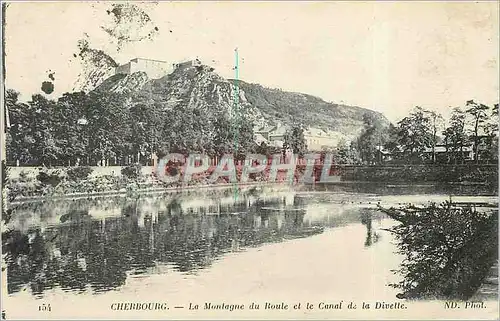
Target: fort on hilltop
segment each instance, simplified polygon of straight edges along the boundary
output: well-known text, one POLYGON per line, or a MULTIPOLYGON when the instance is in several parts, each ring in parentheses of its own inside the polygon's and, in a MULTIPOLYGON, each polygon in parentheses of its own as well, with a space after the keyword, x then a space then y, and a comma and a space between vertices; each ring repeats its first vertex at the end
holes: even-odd
POLYGON ((132 74, 136 72, 145 72, 149 78, 157 79, 169 74, 173 72, 177 68, 186 65, 197 66, 201 65, 200 60, 196 59, 183 62, 179 63, 170 63, 166 61, 149 59, 143 58, 134 58, 127 63, 119 66, 115 68, 115 74, 124 74, 128 75, 132 74))

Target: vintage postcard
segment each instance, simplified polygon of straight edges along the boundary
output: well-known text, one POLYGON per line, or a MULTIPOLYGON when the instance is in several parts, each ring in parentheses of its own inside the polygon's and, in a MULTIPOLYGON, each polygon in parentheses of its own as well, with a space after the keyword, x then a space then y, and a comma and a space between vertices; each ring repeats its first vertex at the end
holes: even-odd
POLYGON ((2 1, 2 89, 1 93, 2 211, 1 317, 7 320, 35 319, 74 320, 150 319, 359 320, 499 319, 498 290, 498 203, 499 3, 495 1, 426 2, 332 1, 282 1, 34 2, 2 1))

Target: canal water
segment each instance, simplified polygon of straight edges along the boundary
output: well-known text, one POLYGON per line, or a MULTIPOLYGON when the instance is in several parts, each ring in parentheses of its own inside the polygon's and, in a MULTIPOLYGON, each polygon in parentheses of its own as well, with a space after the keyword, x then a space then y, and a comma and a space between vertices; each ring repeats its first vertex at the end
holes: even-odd
MULTIPOLYGON (((399 267, 402 257, 397 254, 392 234, 388 230, 395 222, 376 209, 378 205, 389 207, 410 203, 440 202, 452 198, 457 201, 495 201, 496 197, 487 194, 471 196, 459 191, 448 192, 426 187, 404 186, 377 188, 373 186, 343 187, 320 186, 298 189, 279 186, 241 189, 236 194, 233 189, 146 196, 54 201, 21 205, 8 227, 11 231, 4 233, 3 250, 6 268, 3 273, 7 291, 5 301, 13 314, 33 308, 42 302, 50 302, 63 317, 65 311, 71 315, 72 304, 86 303, 96 308, 100 305, 108 307, 104 314, 111 313, 109 306, 114 302, 128 302, 136 300, 167 303, 171 309, 189 311, 189 303, 201 305, 205 302, 230 303, 270 302, 274 304, 304 300, 332 303, 355 301, 397 302, 397 290, 389 285, 399 281, 399 276, 391 272, 399 267)), ((80 309, 81 316, 92 315, 91 310, 80 309)))

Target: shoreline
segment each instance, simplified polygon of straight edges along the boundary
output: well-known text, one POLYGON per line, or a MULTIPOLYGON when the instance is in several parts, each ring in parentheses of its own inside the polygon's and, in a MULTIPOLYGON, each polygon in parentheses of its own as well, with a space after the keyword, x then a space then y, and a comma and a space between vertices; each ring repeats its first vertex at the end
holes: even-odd
MULTIPOLYGON (((403 183, 394 183, 390 182, 386 183, 378 181, 354 181, 344 181, 321 183, 308 183, 290 184, 287 182, 261 182, 211 184, 168 187, 160 187, 160 186, 149 188, 140 188, 133 190, 126 190, 126 187, 119 189, 105 191, 85 192, 69 193, 45 195, 22 197, 18 198, 11 202, 7 202, 7 205, 14 205, 39 202, 50 200, 80 199, 85 198, 113 197, 157 194, 168 193, 175 193, 188 192, 197 190, 226 189, 236 187, 253 187, 276 186, 292 186, 300 188, 313 186, 340 186, 361 184, 362 185, 375 184, 383 186, 387 188, 416 187, 449 186, 491 186, 485 182, 433 182, 423 183, 421 182, 413 184, 407 182, 403 183)), ((498 189, 493 193, 488 193, 487 196, 498 196, 498 189)), ((149 183, 139 183, 138 186, 147 184, 149 183)))
POLYGON ((114 190, 98 192, 82 193, 70 193, 54 195, 47 195, 27 197, 19 198, 14 201, 8 203, 9 205, 13 205, 40 202, 47 200, 81 199, 82 198, 112 197, 132 195, 155 194, 167 193, 171 192, 176 193, 187 192, 197 190, 222 189, 227 189, 235 187, 254 187, 277 186, 284 186, 288 185, 280 182, 269 183, 257 182, 252 183, 238 184, 229 183, 227 184, 196 185, 182 187, 161 187, 130 190, 114 190))

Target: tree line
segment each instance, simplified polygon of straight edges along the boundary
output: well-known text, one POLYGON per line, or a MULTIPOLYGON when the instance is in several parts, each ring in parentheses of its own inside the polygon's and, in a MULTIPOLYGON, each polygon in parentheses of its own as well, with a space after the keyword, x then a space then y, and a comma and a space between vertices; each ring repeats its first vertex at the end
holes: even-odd
POLYGON ((453 108, 450 118, 446 121, 440 113, 416 106, 409 114, 394 125, 385 126, 368 115, 364 120, 364 129, 351 147, 359 153, 350 162, 359 161, 364 164, 375 164, 389 161, 403 163, 441 163, 462 164, 467 162, 480 163, 493 163, 498 161, 498 103, 491 107, 471 100, 466 102, 465 106, 453 108))
MULTIPOLYGON (((39 94, 33 95, 27 103, 19 102, 19 94, 10 88, 5 94, 6 118, 9 122, 6 139, 8 165, 63 166, 90 165, 127 165, 133 163, 149 164, 153 155, 161 157, 167 153, 202 153, 215 157, 229 152, 242 160, 247 153, 254 153, 270 155, 290 150, 299 156, 307 153, 308 149, 304 135, 304 126, 295 120, 285 134, 283 149, 254 142, 253 123, 242 113, 232 117, 227 111, 214 108, 204 111, 179 104, 174 108, 145 94, 129 95, 113 92, 80 92, 66 93, 54 101, 39 94)), ((341 141, 336 148, 324 148, 324 152, 333 152, 336 163, 373 165, 388 162, 413 163, 450 163, 459 164, 471 161, 478 163, 492 163, 498 160, 498 104, 491 107, 471 100, 466 102, 465 106, 454 108, 447 122, 441 114, 417 106, 405 117, 395 124, 388 125, 368 112, 363 117, 364 128, 356 139, 350 142, 341 141)))
MULTIPOLYGON (((498 161, 498 105, 488 106, 471 100, 466 102, 465 106, 453 108, 450 118, 446 120, 440 113, 417 106, 412 109, 408 115, 395 124, 387 124, 380 119, 369 113, 363 115, 363 129, 356 139, 349 142, 345 140, 339 141, 336 148, 324 147, 321 152, 333 153, 336 163, 345 164, 372 165, 386 163, 410 163, 415 164, 422 163, 463 164, 468 162, 479 163, 494 163, 498 161)), ((294 123, 286 133, 284 139, 284 149, 289 148, 296 154, 302 155, 308 152, 304 136, 304 128, 298 123, 294 123)))
POLYGON ((174 108, 161 101, 153 101, 148 97, 139 95, 132 97, 124 94, 111 92, 80 92, 66 93, 54 101, 39 94, 33 95, 30 101, 23 103, 19 101, 19 94, 13 90, 7 90, 5 100, 8 124, 6 139, 8 164, 45 166, 106 165, 125 165, 133 163, 147 164, 154 153, 159 157, 169 152, 182 153, 203 153, 212 156, 233 152, 243 155, 248 152, 255 152, 258 147, 253 140, 253 123, 241 114, 236 122, 224 110, 211 110, 207 112, 179 105, 174 108))

